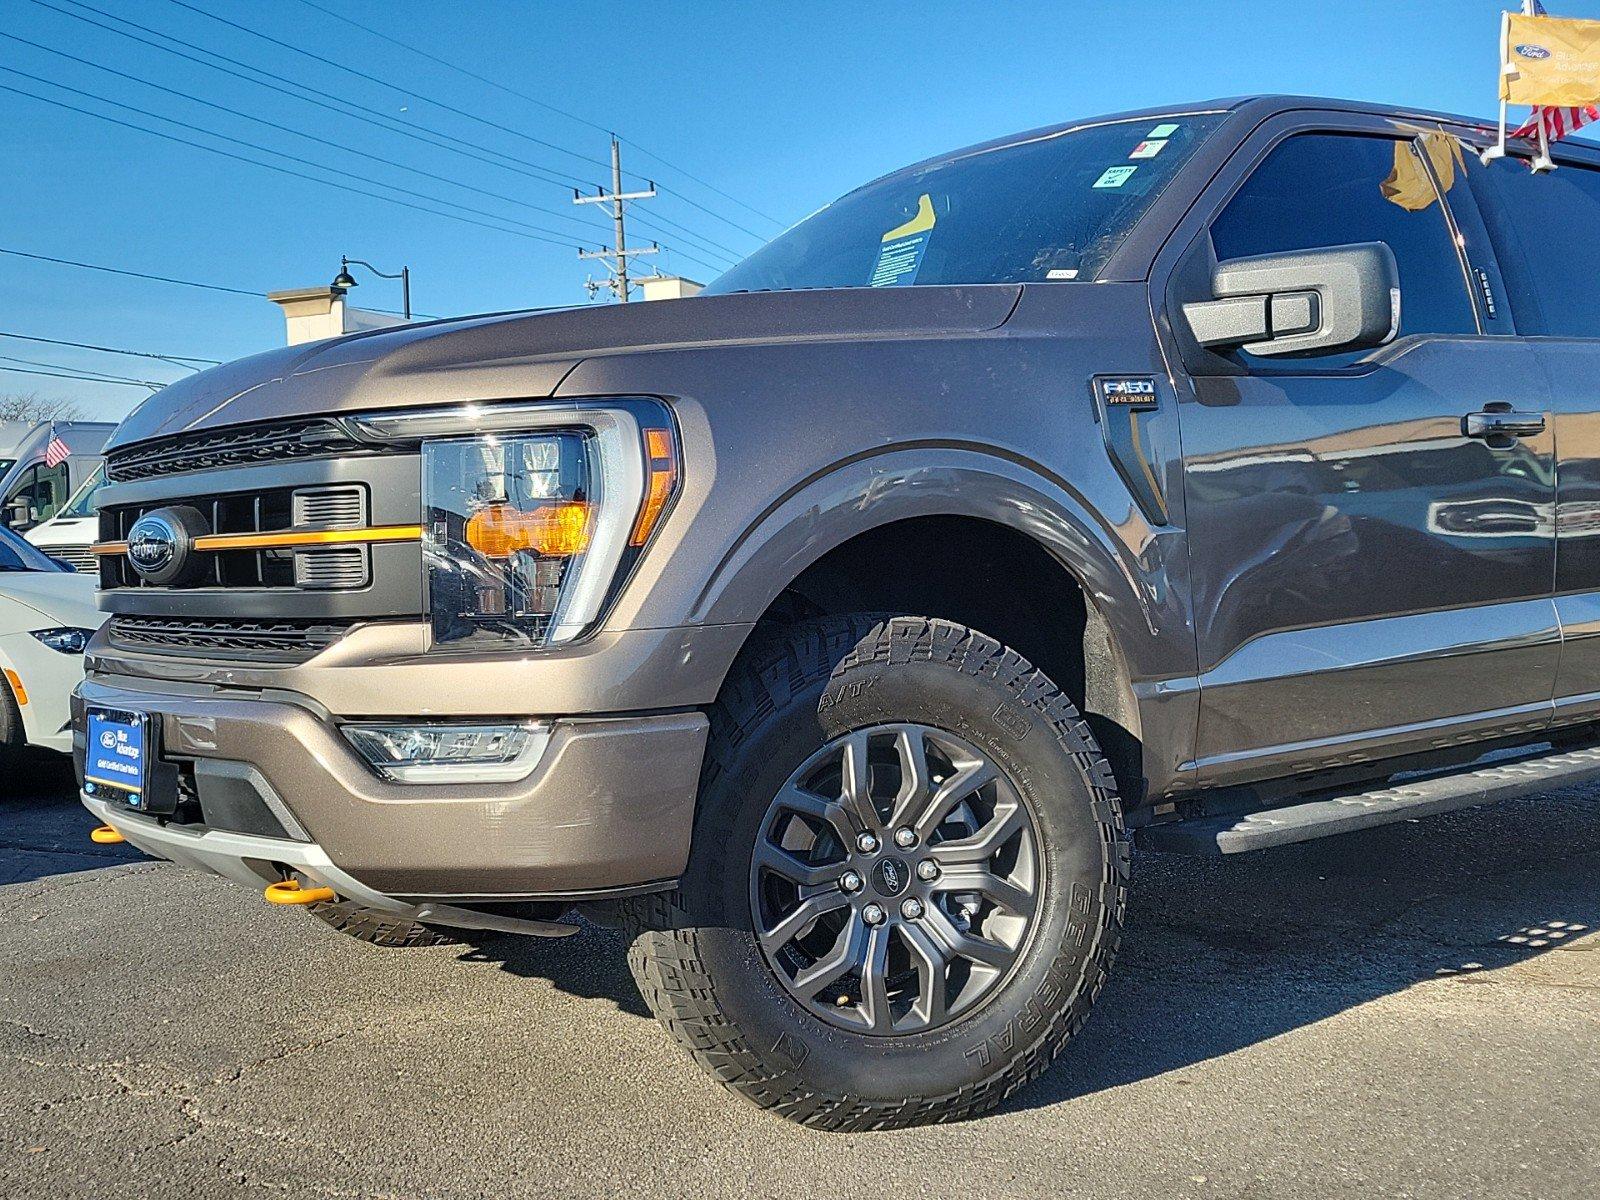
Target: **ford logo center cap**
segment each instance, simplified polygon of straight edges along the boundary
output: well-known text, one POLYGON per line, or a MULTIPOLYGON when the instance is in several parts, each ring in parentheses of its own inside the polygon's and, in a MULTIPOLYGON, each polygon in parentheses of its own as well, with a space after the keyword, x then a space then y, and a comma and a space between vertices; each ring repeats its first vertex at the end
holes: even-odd
POLYGON ((128 531, 126 556, 133 569, 144 580, 155 585, 169 585, 183 582, 196 564, 193 541, 207 532, 205 519, 197 510, 187 506, 158 509, 142 515, 128 531))

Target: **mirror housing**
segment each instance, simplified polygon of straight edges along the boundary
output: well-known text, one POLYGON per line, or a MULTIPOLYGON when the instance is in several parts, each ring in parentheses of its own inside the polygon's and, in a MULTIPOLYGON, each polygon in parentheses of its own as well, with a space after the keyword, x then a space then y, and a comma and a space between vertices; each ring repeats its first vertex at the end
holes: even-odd
POLYGON ((1211 272, 1212 300, 1183 304, 1183 314, 1196 341, 1208 348, 1237 348, 1257 356, 1313 355, 1378 347, 1393 339, 1398 332, 1400 308, 1399 274, 1393 254, 1385 243, 1376 242, 1234 259, 1218 263, 1211 272))
POLYGON ((13 500, 0 511, 6 526, 16 532, 21 532, 32 527, 36 522, 32 520, 34 511, 30 502, 24 498, 18 498, 13 500))

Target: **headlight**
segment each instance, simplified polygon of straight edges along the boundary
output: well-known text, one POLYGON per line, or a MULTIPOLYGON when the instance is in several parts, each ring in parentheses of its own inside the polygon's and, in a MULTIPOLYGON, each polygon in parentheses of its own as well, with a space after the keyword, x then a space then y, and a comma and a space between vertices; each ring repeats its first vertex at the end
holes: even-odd
POLYGON ((63 654, 82 654, 93 634, 93 630, 75 627, 58 627, 29 632, 32 636, 46 646, 63 654))
POLYGON ((453 783, 510 782, 527 777, 537 765, 550 739, 549 726, 536 723, 520 724, 416 724, 353 724, 342 727, 346 738, 380 775, 399 782, 414 783, 442 782, 453 783))
POLYGON ((420 442, 422 461, 423 551, 426 591, 435 645, 459 649, 527 648, 568 642, 593 629, 666 511, 680 483, 678 449, 671 416, 663 404, 646 400, 471 405, 373 415, 350 419, 360 436, 376 440, 420 442))

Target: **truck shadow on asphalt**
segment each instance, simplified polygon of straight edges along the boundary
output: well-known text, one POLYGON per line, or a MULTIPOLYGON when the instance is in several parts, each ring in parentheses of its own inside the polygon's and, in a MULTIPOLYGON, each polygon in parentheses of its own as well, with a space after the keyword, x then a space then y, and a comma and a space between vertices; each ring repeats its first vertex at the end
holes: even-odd
POLYGON ((88 836, 93 820, 78 801, 70 760, 60 755, 30 752, 0 777, 0 885, 28 883, 55 875, 84 871, 136 861, 144 856, 126 845, 103 846, 92 843, 88 836))
MULTIPOLYGON (((1122 948, 1111 977, 1085 1029, 1044 1077, 1008 1102, 1003 1112, 1040 1108, 1177 1072, 1232 1054, 1429 981, 1458 977, 1490 985, 1509 980, 1519 964, 1542 973, 1538 958, 1578 941, 1590 952, 1561 955, 1556 983, 1600 990, 1600 788, 1555 793, 1252 855, 1208 859, 1136 853, 1122 948)), ((75 800, 69 770, 58 761, 40 761, 37 776, 0 781, 0 886, 140 860, 137 851, 88 843, 89 818, 75 800)), ((588 925, 576 937, 554 940, 468 933, 457 952, 464 961, 492 964, 514 976, 546 981, 572 996, 612 1003, 626 1015, 651 1019, 625 966, 626 938, 618 930, 588 925)))
MULTIPOLYGON (((1600 932, 1600 796, 1559 793, 1237 858, 1205 859, 1138 853, 1120 958, 1087 1026, 1044 1077, 1007 1102, 1002 1112, 1039 1108, 1165 1075, 1253 1046, 1430 980, 1470 975, 1482 978, 1600 932)), ((465 956, 521 976, 544 979, 575 996, 612 1000, 624 1013, 649 1018, 624 964, 625 938, 615 930, 592 928, 558 943, 496 936, 473 939, 465 956)), ((1593 960, 1592 985, 1600 989, 1599 947, 1573 960, 1593 960)))

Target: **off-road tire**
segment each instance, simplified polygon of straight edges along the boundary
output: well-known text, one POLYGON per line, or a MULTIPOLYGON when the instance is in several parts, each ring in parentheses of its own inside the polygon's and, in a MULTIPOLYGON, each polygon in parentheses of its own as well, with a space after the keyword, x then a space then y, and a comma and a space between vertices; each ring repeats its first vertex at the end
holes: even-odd
POLYGON ((459 944, 461 939, 445 929, 391 916, 346 900, 320 902, 307 906, 307 911, 334 929, 359 941, 385 948, 402 948, 459 944))
POLYGON ((834 1132, 892 1128, 963 1119, 984 1112, 1038 1077, 1082 1025, 1108 974, 1120 938, 1129 874, 1128 846, 1113 776, 1082 716, 1048 677, 994 639, 947 621, 905 616, 827 617, 782 629, 743 655, 713 708, 690 863, 679 890, 625 902, 623 918, 632 935, 629 964, 649 1008, 707 1072, 737 1094, 790 1120, 834 1132), (919 722, 953 731, 993 756, 1035 809, 1049 866, 1032 940, 1008 981, 976 1010, 927 1033, 874 1038, 825 1024, 785 992, 762 955, 752 929, 747 886, 754 837, 775 790, 806 756, 847 730, 893 721, 919 722))

